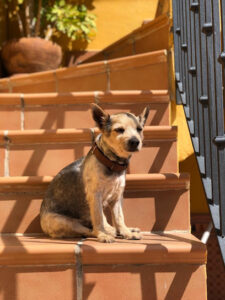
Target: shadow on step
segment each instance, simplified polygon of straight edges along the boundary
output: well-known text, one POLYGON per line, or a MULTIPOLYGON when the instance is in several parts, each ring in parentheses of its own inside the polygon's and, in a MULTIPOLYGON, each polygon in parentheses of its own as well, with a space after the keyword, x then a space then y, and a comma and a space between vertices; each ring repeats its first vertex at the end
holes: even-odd
POLYGON ((77 300, 76 281, 76 271, 74 267, 56 266, 13 266, 15 267, 1 268, 0 271, 0 296, 1 300, 16 300, 31 299, 36 300, 43 299, 54 300, 58 299, 77 300))
MULTIPOLYGON (((25 107, 24 117, 24 121, 25 129, 46 129, 69 128, 77 128, 94 127, 95 124, 91 116, 90 103, 85 104, 71 104, 59 105, 31 106, 25 107)), ((156 126, 159 125, 169 125, 168 110, 168 103, 150 103, 150 114, 147 121, 146 125, 156 126)), ((143 110, 147 103, 133 103, 129 104, 121 103, 104 103, 104 102, 99 105, 110 114, 121 112, 130 112, 138 116, 143 110)), ((95 102, 94 98, 92 102, 95 102)))
POLYGON ((98 266, 84 266, 84 276, 83 299, 100 299, 99 296, 106 293, 107 297, 103 299, 122 299, 120 295, 123 295, 123 299, 136 300, 136 299, 149 300, 149 299, 154 300, 162 299, 167 300, 183 299, 185 292, 190 293, 191 286, 190 281, 193 281, 192 276, 194 279, 196 271, 198 272, 198 266, 192 265, 186 265, 184 271, 184 265, 124 265, 102 265, 98 266))
POLYGON ((51 252, 48 248, 60 246, 58 252, 63 252, 64 257, 68 253, 62 251, 66 245, 73 249, 74 247, 74 242, 66 241, 57 241, 49 239, 49 247, 48 246, 48 240, 44 237, 23 237, 23 238, 16 236, 1 236, 1 257, 3 264, 0 269, 0 300, 13 300, 34 299, 32 300, 46 299, 51 300, 60 299, 77 300, 76 281, 76 276, 75 261, 72 263, 62 263, 59 257, 59 262, 51 262, 51 252), (46 255, 48 256, 46 260, 46 255), (48 263, 48 258, 50 262, 48 263))
POLYGON ((185 299, 192 299, 192 296, 199 296, 199 299, 205 299, 205 271, 204 266, 200 262, 188 263, 189 254, 195 257, 196 253, 201 247, 199 241, 191 239, 191 235, 185 236, 167 233, 159 235, 151 235, 145 243, 145 239, 138 241, 131 241, 117 240, 117 247, 111 246, 105 247, 95 243, 94 239, 88 239, 84 244, 84 260, 83 273, 84 271, 83 299, 100 299, 99 295, 110 300, 116 299, 120 299, 123 294, 123 299, 136 300, 136 299, 149 300, 155 300, 162 299, 166 300, 185 299), (137 244, 142 250, 136 252, 137 244), (121 253, 117 249, 124 249, 121 253), (164 258, 168 256, 165 263, 164 258), (173 260, 168 259, 169 257, 173 260))
POLYGON ((23 193, 11 195, 3 195, 5 196, 0 195, 0 200, 1 206, 5 213, 2 215, 0 223, 1 232, 6 233, 11 233, 18 232, 23 233, 42 232, 41 229, 39 219, 39 213, 41 201, 41 196, 40 194, 36 196, 23 193))

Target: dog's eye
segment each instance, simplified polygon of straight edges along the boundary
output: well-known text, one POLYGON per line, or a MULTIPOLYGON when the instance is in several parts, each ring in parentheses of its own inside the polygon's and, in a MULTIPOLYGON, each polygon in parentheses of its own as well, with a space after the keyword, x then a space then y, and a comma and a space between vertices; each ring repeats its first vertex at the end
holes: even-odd
POLYGON ((114 131, 118 133, 124 133, 125 129, 121 127, 117 128, 115 128, 114 131))
POLYGON ((140 132, 142 131, 142 128, 141 127, 137 127, 137 131, 140 132))

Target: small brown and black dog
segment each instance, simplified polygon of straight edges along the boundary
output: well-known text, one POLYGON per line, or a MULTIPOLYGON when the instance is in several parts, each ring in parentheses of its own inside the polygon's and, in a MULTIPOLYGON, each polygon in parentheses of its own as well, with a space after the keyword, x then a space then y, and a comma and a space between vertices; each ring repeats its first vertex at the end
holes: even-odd
POLYGON ((97 104, 92 104, 92 114, 95 121, 101 132, 97 137, 94 145, 87 155, 67 166, 57 174, 49 186, 41 207, 41 227, 45 233, 54 238, 68 238, 81 236, 92 237, 97 237, 100 242, 113 242, 117 234, 121 237, 127 239, 141 239, 140 229, 135 228, 129 228, 125 225, 122 207, 123 194, 125 186, 125 176, 127 167, 132 153, 140 150, 142 146, 143 136, 143 128, 149 113, 149 107, 145 108, 141 115, 137 116, 131 113, 121 113, 110 115, 105 112, 97 104), (108 223, 104 211, 105 207, 109 207, 112 215, 113 227, 108 223))

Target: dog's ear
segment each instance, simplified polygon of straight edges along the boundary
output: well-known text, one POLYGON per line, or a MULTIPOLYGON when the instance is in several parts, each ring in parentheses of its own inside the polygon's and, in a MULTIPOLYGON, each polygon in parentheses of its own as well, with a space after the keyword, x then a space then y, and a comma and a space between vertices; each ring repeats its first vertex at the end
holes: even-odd
POLYGON ((91 104, 92 110, 92 116, 93 118, 100 130, 103 130, 110 121, 110 115, 105 112, 101 107, 94 103, 91 104))
POLYGON ((147 107, 145 107, 142 113, 138 116, 140 125, 143 126, 145 125, 147 119, 149 114, 150 108, 148 105, 147 107))

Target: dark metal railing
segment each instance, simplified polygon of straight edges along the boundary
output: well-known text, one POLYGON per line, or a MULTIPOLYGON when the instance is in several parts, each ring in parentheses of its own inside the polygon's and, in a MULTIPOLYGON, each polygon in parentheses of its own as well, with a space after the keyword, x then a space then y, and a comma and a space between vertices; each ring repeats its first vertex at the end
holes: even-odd
POLYGON ((175 55, 175 69, 176 91, 177 103, 183 105, 193 145, 197 160, 214 226, 216 231, 224 263, 225 261, 225 142, 224 119, 225 96, 224 89, 225 67, 225 0, 173 0, 174 51, 175 55))

